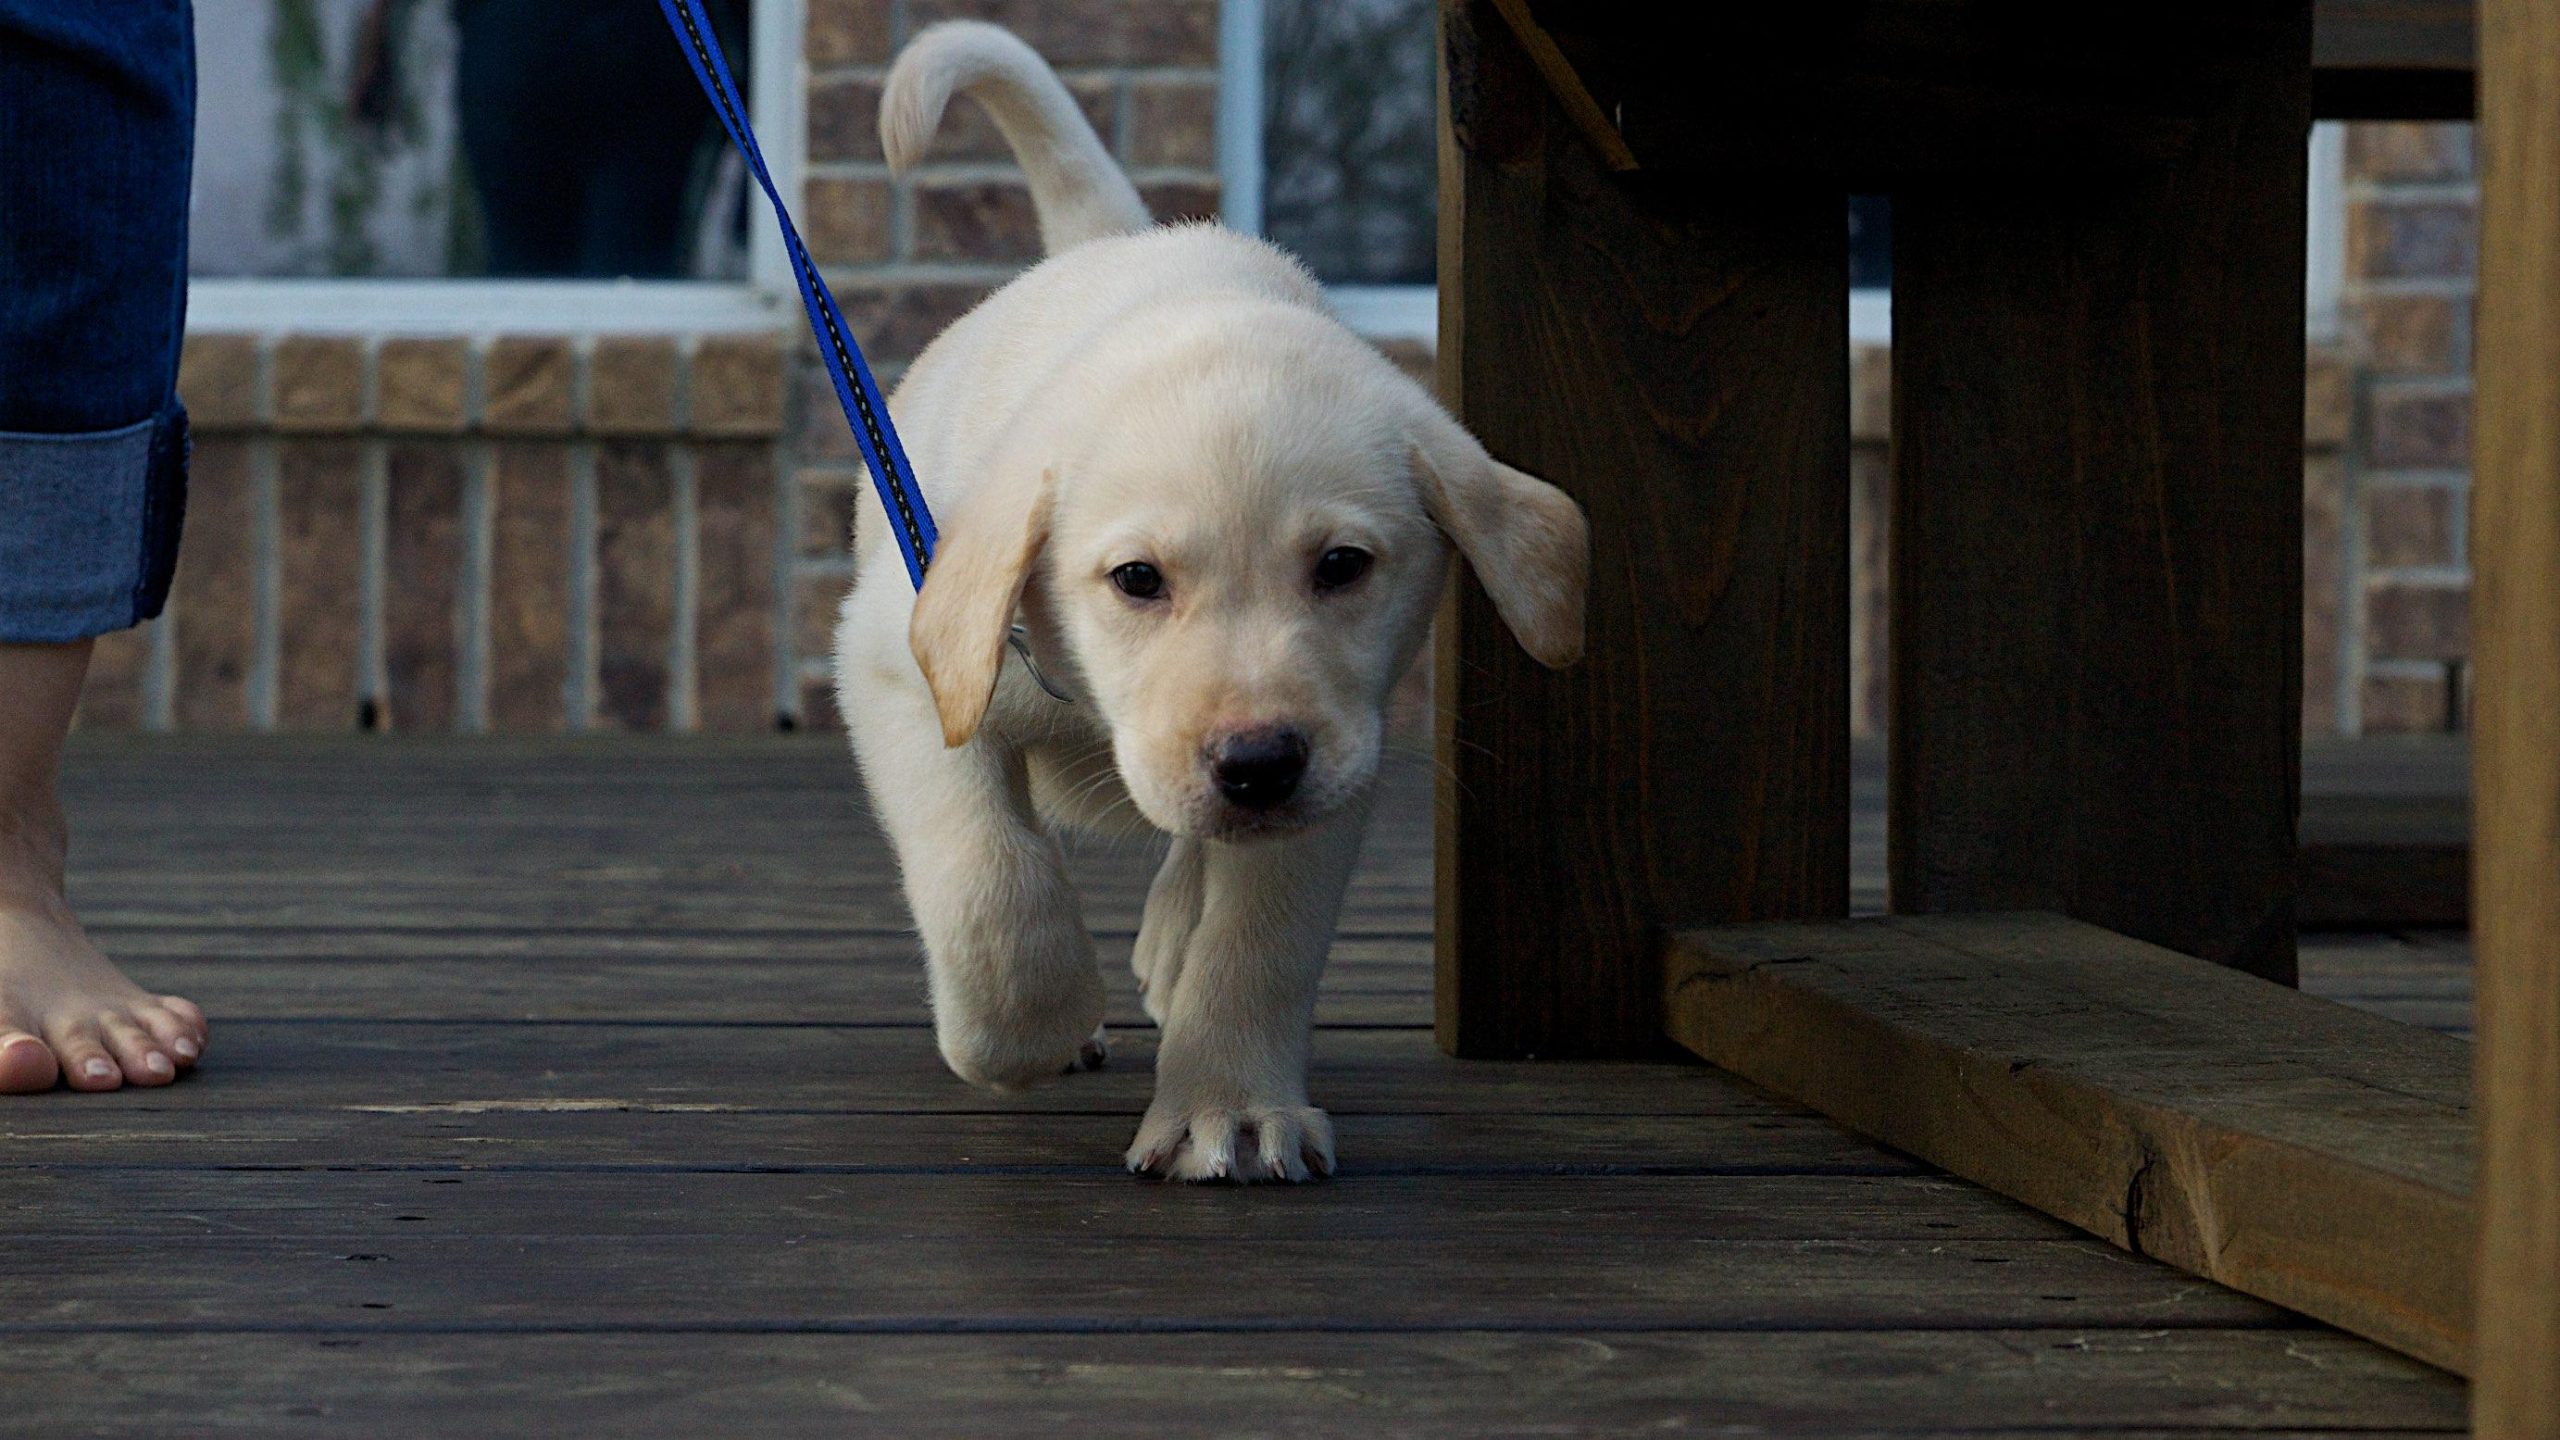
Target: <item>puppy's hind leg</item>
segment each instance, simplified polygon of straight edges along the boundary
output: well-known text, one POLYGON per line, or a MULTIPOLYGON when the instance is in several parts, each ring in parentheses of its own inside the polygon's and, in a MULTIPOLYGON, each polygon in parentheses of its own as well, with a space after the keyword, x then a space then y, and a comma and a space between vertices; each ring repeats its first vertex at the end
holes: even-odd
POLYGON ((985 735, 957 748, 945 748, 929 716, 902 716, 884 703, 856 711, 856 741, 879 815, 898 853, 905 889, 925 944, 937 1041, 952 1070, 972 1083, 1008 1090, 1098 1064, 1104 994, 1094 947, 1080 915, 1059 844, 1032 814, 1022 756, 985 735))
POLYGON ((1201 919, 1206 881, 1205 846, 1200 840, 1175 838, 1151 885, 1132 955, 1132 966, 1146 1014, 1160 1026, 1165 1023, 1171 998, 1179 982, 1185 954, 1201 919))

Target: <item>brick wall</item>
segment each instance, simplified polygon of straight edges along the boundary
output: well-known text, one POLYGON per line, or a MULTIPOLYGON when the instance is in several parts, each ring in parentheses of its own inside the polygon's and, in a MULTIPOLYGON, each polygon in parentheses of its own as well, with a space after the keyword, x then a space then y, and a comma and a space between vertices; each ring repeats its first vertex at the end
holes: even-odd
MULTIPOLYGON (((296 334, 286 314, 274 334, 192 334, 180 383, 199 432, 186 542, 167 617, 101 643, 81 719, 90 728, 395 730, 751 729, 835 722, 826 692, 827 629, 849 575, 845 538, 860 467, 806 335, 434 337, 296 334)), ((1009 25, 1050 57, 1160 217, 1214 214, 1217 0, 807 0, 808 166, 800 212, 809 241, 887 384, 935 332, 1038 255, 1037 225, 1019 176, 981 114, 958 104, 928 165, 892 181, 878 153, 874 115, 886 64, 909 33, 938 19, 972 15, 1009 25)))
MULTIPOLYGON (((866 482, 806 337, 322 336, 191 336, 182 383, 201 435, 186 544, 168 618, 102 644, 82 723, 105 727, 504 730, 832 726, 826 658, 855 489, 866 482)), ((2459 723, 2469 595, 2465 556, 2474 190, 2468 126, 2356 125, 2347 138, 2348 261, 2339 347, 2314 354, 2306 428, 2306 728, 2409 732, 2459 723)), ((973 14, 1013 26, 1049 56, 1161 217, 1214 213, 1217 0, 809 0, 806 232, 887 382, 943 326, 1038 255, 1029 197, 983 116, 957 106, 930 162, 893 181, 878 154, 873 118, 885 66, 907 34, 934 19, 973 14)), ((1854 361, 1853 714, 1861 734, 1885 723, 1884 568, 1889 356, 1867 348, 1854 361)), ((1429 355, 1406 346, 1399 360, 1427 370, 1429 355)))
MULTIPOLYGON (((880 85, 897 46, 917 28, 945 18, 984 18, 1010 27, 1051 61, 1160 220, 1216 215, 1217 0, 811 0, 808 212, 812 250, 826 269, 885 384, 941 329, 1040 255, 1039 235, 1027 191, 993 127, 965 101, 952 106, 933 156, 903 178, 891 179, 881 158, 875 125, 880 85)), ((790 452, 796 478, 789 584, 793 597, 793 701, 804 724, 833 725, 828 659, 834 608, 851 576, 845 542, 857 487, 869 484, 813 352, 800 363, 801 429, 790 452)))
POLYGON ((772 727, 779 712, 780 541, 787 355, 777 336, 412 338, 289 334, 190 336, 180 380, 197 432, 184 548, 168 611, 159 622, 102 641, 81 716, 88 726, 202 730, 542 730, 772 727))
POLYGON ((2328 708, 2305 707, 2317 727, 2371 733, 2440 730, 2465 725, 2469 590, 2467 542, 2471 399, 2470 361, 2477 202, 2470 126, 2456 124, 2352 125, 2347 144, 2347 270, 2342 309, 2345 353, 2353 379, 2351 431, 2342 462, 2319 503, 2335 523, 2326 575, 2336 585, 2316 612, 2306 648, 2330 656, 2328 708))

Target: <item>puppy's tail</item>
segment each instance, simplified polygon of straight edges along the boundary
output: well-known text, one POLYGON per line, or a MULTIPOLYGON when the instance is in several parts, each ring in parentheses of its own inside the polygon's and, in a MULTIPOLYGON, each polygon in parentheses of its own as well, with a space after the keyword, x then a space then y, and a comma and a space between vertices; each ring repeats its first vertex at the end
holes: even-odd
POLYGON ((900 53, 886 81, 879 118, 884 155, 892 171, 902 173, 925 155, 953 92, 969 95, 988 112, 1027 176, 1046 251, 1053 254, 1087 240, 1145 229, 1153 222, 1135 190, 1049 65, 1023 41, 1000 27, 976 21, 948 21, 923 30, 900 53))

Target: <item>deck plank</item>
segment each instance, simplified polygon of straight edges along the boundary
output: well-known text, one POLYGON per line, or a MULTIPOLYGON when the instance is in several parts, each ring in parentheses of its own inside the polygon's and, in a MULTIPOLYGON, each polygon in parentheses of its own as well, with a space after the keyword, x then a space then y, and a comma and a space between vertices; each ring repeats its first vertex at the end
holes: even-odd
MULTIPOLYGON (((478 1108, 201 1110, 119 1105, 0 1115, 0 1176, 19 1169, 386 1171, 500 1173, 528 1171, 1018 1174, 1073 1172, 1119 1179, 1119 1158, 1135 1127, 1135 1114, 1037 1113, 868 1113, 675 1109, 570 1100, 478 1108)), ((1852 1136, 1822 1118, 1772 1107, 1761 1113, 1720 1116, 1609 1115, 1345 1114, 1336 1117, 1346 1177, 1491 1174, 1536 1176, 1659 1175, 1871 1176, 1934 1173, 1914 1160, 1852 1136)))
MULTIPOLYGON (((1014 1096, 972 1091, 943 1069, 926 1028, 915 945, 838 741, 218 741, 84 737, 72 759, 77 879, 103 941, 143 979, 205 1000, 216 1024, 204 1071, 171 1089, 0 1102, 0 1430, 328 1434, 435 1435, 466 1413, 504 1431, 1028 1435, 1109 1422, 1155 1431, 1481 1436, 1738 1426, 1785 1434, 2270 1430, 2444 1435, 2461 1428, 2462 1390, 2449 1376, 2090 1241, 1720 1072, 1691 1064, 1477 1064, 1442 1058, 1429 1037, 1430 784, 1419 766, 1394 777, 1326 981, 1312 1090, 1338 1117, 1344 1175, 1306 1190, 1196 1190, 1131 1181, 1118 1163, 1148 1092, 1154 1036, 1136 1017, 1124 955, 1153 852, 1143 844, 1089 847, 1077 858, 1121 1025, 1112 1068, 1014 1096)), ((2342 956, 2335 978, 2393 1004, 2455 1004, 2446 945, 2375 937, 2342 956)))
POLYGON ((1890 1240, 1721 1241, 1656 1233, 1597 1234, 1558 1224, 1531 1241, 1434 1233, 1419 1215, 1411 1233, 1384 1241, 1087 1238, 1079 1235, 722 1236, 488 1237, 395 1241, 344 1237, 152 1240, 45 1237, 52 1282, 14 1299, 0 1333, 232 1325, 252 1314, 264 1325, 529 1330, 618 1328, 1137 1331, 1279 1329, 2136 1329, 2302 1325, 2296 1317, 2233 1292, 2198 1285, 2134 1258, 2073 1242, 1890 1240))
MULTIPOLYGON (((363 959, 339 950, 289 959, 237 959, 123 953, 130 974, 147 988, 186 995, 235 1019, 410 1019, 762 1024, 928 1023, 923 967, 912 941, 899 937, 828 938, 805 960, 662 959, 387 955, 363 959)), ((1337 954, 1317 1004, 1320 1025, 1428 1028, 1432 1018, 1427 973, 1406 956, 1373 961, 1337 954)), ((1127 1029, 1145 1024, 1123 937, 1103 941, 1109 1024, 1127 1029)), ((1428 945, 1418 937, 1407 946, 1428 963, 1428 945)))
MULTIPOLYGON (((199 1173, 111 1168, 19 1173, 0 1202, 11 1235, 125 1240, 141 1249, 187 1249, 206 1241, 255 1240, 406 1244, 492 1240, 681 1239, 1024 1244, 1190 1242, 1250 1245, 1332 1243, 1345 1249, 1426 1241, 1538 1245, 1569 1229, 1572 1243, 1606 1247, 1672 1219, 1694 1231, 1689 1249, 1786 1243, 2051 1242, 2076 1237, 2067 1224, 1945 1176, 1356 1176, 1330 1189, 1271 1192, 1283 1197, 1129 1182, 1098 1167, 1080 1174, 953 1173, 921 1186, 913 1173, 661 1172, 641 1186, 617 1172, 534 1170, 502 1172, 270 1171, 199 1173)), ((2165 1275, 2172 1289, 2196 1289, 2165 1275)))
POLYGON ((126 1426, 282 1436, 433 1433, 461 1414, 502 1415, 528 1433, 875 1433, 919 1436, 1066 1435, 1103 1425, 1162 1434, 1240 1433, 1295 1437, 1379 1434, 1460 1439, 1534 1433, 1649 1434, 1693 1428, 1703 1416, 1737 1432, 1812 1436, 1873 1433, 1884 1416, 1901 1435, 2352 1431, 2361 1436, 2459 1433, 2442 1376, 2340 1337, 2302 1332, 2212 1331, 2063 1335, 2052 1332, 1413 1334, 964 1335, 694 1334, 420 1335, 335 1330, 284 1334, 13 1336, 0 1350, 0 1389, 28 1402, 17 1414, 35 1433, 78 1433, 109 1412, 126 1426), (562 1376, 615 1377, 612 1384, 563 1385, 562 1376))
POLYGON ((1672 1033, 1692 1049, 1879 1138, 2035 1205, 2117 1244, 2322 1317, 2441 1365, 2461 1368, 2470 1352, 2474 1147, 2468 1049, 2459 1042, 2261 981, 2054 914, 2012 914, 1727 927, 1683 934, 1670 955, 1672 1033))
MULTIPOLYGON (((61 1092, 29 1102, 28 1114, 109 1106, 183 1113, 368 1108, 380 1113, 480 1113, 494 1107, 564 1105, 824 1113, 1105 1113, 1135 1117, 1145 1108, 1152 1082, 1153 1031, 1116 1035, 1109 1069, 1010 1095, 968 1087, 943 1067, 930 1033, 905 1022, 872 1026, 746 1026, 683 1024, 556 1024, 233 1021, 216 1025, 203 1072, 170 1089, 129 1091, 103 1101, 61 1092)), ((1309 1087, 1335 1113, 1774 1115, 1803 1112, 1705 1067, 1610 1061, 1528 1066, 1440 1057, 1427 1034, 1397 1030, 1327 1030, 1316 1037, 1309 1087)))

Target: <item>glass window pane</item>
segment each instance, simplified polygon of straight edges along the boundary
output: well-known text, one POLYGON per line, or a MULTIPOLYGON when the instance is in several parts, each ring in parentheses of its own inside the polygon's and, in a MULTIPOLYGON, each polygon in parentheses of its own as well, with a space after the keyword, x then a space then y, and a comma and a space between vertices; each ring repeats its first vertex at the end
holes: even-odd
MULTIPOLYGON (((191 245, 193 273, 207 277, 743 278, 747 266, 743 170, 725 144, 654 0, 196 0, 201 90, 191 245)), ((745 0, 706 0, 734 66, 748 69, 745 0)))
POLYGON ((1850 281, 1852 288, 1889 288, 1891 277, 1891 210, 1889 198, 1879 195, 1851 196, 1848 211, 1850 259, 1850 281))
POLYGON ((1265 0, 1265 232, 1306 260, 1322 280, 1335 284, 1432 284, 1436 267, 1436 36, 1434 0, 1265 0))

